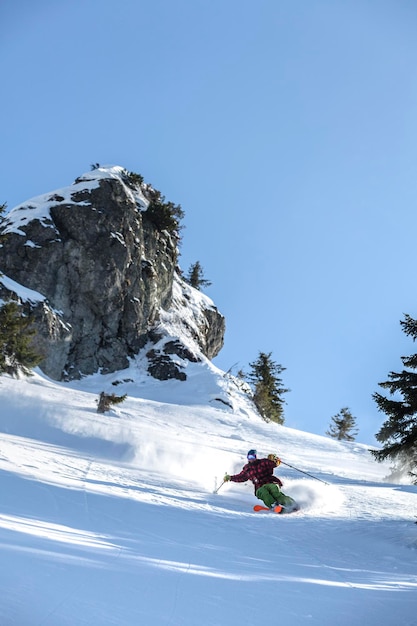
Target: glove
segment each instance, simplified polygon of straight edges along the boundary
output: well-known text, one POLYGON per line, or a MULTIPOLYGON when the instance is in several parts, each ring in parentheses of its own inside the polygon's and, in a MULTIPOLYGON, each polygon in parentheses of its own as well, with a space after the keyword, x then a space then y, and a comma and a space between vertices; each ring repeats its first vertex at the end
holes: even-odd
POLYGON ((275 462, 277 467, 281 464, 281 460, 276 456, 278 455, 273 454, 269 454, 267 458, 275 462))
POLYGON ((231 477, 226 473, 223 480, 225 481, 223 482, 226 482, 230 481, 231 477))

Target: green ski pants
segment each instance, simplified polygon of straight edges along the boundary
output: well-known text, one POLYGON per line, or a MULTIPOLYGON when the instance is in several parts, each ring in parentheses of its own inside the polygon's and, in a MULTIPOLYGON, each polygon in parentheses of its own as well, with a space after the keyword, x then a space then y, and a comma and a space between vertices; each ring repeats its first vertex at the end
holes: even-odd
POLYGON ((284 506, 290 506, 296 502, 290 497, 281 492, 278 484, 274 483, 268 483, 259 488, 256 492, 256 497, 264 502, 265 506, 270 507, 276 502, 284 506))

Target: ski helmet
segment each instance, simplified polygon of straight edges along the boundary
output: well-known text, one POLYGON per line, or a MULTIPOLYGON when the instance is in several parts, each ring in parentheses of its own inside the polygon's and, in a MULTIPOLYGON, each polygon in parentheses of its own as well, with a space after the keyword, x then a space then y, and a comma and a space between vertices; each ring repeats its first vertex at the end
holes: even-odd
POLYGON ((250 460, 256 460, 257 456, 257 451, 254 449, 252 449, 248 451, 247 455, 247 459, 250 460))

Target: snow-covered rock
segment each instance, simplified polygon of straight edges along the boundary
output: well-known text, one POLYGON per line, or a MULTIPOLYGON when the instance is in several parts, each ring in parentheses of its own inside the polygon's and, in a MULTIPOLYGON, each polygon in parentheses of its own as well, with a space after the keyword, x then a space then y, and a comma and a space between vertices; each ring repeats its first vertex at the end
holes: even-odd
POLYGON ((35 323, 44 359, 40 367, 49 376, 57 380, 72 379, 99 371, 105 374, 128 367, 129 359, 144 349, 149 356, 149 371, 157 378, 184 378, 183 360, 200 361, 215 357, 222 347, 225 326, 224 319, 211 300, 182 281, 178 265, 178 232, 159 229, 147 214, 148 205, 159 193, 120 166, 98 167, 78 178, 73 185, 32 199, 12 209, 3 221, 0 235, 6 235, 0 248, 0 269, 14 284, 3 282, 0 286, 0 297, 5 298, 13 292, 35 315, 35 323), (27 288, 40 295, 35 301, 27 296, 27 288))

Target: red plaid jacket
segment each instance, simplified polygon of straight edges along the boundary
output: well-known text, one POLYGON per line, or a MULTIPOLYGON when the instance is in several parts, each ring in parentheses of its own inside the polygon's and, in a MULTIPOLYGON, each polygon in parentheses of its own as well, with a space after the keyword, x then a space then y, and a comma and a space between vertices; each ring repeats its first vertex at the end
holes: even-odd
POLYGON ((265 484, 276 483, 280 486, 282 486, 281 480, 272 474, 276 466, 276 462, 267 458, 259 459, 247 463, 239 474, 233 475, 229 478, 232 482, 244 482, 251 480, 254 486, 255 494, 257 490, 265 484))

